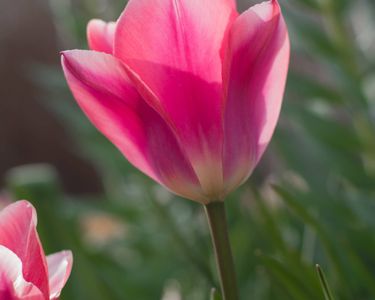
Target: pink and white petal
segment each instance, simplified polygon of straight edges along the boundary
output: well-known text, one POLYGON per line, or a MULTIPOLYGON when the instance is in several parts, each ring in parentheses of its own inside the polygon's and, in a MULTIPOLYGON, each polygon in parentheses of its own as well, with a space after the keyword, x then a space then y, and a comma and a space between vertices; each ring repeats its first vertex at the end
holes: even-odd
POLYGON ((97 19, 93 19, 88 23, 87 28, 87 36, 89 47, 92 51, 93 50, 110 54, 114 53, 113 52, 114 38, 116 27, 116 22, 105 22, 101 20, 97 19))
POLYGON ((62 251, 57 253, 47 256, 47 260, 49 275, 50 299, 53 300, 57 299, 60 295, 62 289, 65 285, 70 275, 72 267, 73 261, 72 251, 62 251))
POLYGON ((24 278, 22 270, 22 263, 15 253, 10 250, 4 246, 0 245, 0 300, 47 300, 39 289, 35 285, 30 282, 27 282, 24 278))
POLYGON ((237 18, 232 27, 229 36, 229 44, 226 59, 223 70, 223 80, 226 92, 225 117, 225 142, 224 155, 225 159, 224 170, 228 190, 233 189, 248 177, 260 159, 271 138, 277 122, 282 102, 289 64, 290 46, 287 29, 277 1, 273 0, 252 7, 237 18))
POLYGON ((47 266, 43 249, 40 242, 38 234, 36 230, 37 218, 36 212, 33 206, 28 201, 18 201, 8 206, 1 211, 0 212, 0 245, 9 249, 21 260, 23 266, 22 269, 23 276, 27 282, 32 283, 42 292, 46 299, 48 299, 49 292, 47 266))
MULTIPOLYGON (((221 56, 224 38, 231 23, 237 15, 233 0, 154 0, 150 6, 150 0, 130 0, 124 12, 118 21, 115 36, 115 44, 114 55, 123 61, 136 76, 138 80, 137 86, 146 85, 148 90, 152 91, 153 97, 146 94, 142 94, 146 101, 166 118, 174 129, 181 145, 184 149, 200 181, 202 187, 209 198, 218 197, 218 187, 222 188, 222 141, 223 137, 222 120, 221 56)), ((140 93, 144 90, 141 86, 140 93)))
POLYGON ((67 81, 78 103, 91 121, 124 155, 133 165, 152 178, 176 193, 194 200, 201 199, 201 191, 196 177, 190 165, 178 144, 172 131, 162 117, 146 103, 145 103, 131 83, 121 62, 112 56, 100 52, 73 50, 62 53, 62 63, 67 81))

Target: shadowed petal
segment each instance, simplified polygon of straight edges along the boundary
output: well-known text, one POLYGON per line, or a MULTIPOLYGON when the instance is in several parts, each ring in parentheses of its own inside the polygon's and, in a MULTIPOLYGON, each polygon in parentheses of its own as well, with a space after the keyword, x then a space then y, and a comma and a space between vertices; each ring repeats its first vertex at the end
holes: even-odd
POLYGON ((229 34, 229 45, 223 71, 224 88, 227 95, 225 110, 225 146, 224 155, 225 159, 224 174, 227 184, 227 189, 233 189, 249 176, 262 155, 270 140, 277 122, 281 106, 288 69, 290 46, 287 30, 277 1, 273 0, 254 6, 237 18, 233 25, 229 34))
POLYGON ((199 200, 201 196, 199 184, 191 167, 178 144, 172 131, 158 113, 145 103, 132 85, 125 71, 122 63, 111 55, 90 51, 73 50, 62 53, 62 63, 68 83, 78 103, 93 123, 108 139, 112 141, 132 164, 151 177, 176 193, 194 200, 199 200))
POLYGON ((87 36, 90 50, 93 50, 110 54, 114 53, 113 52, 114 37, 116 26, 116 22, 105 22, 101 20, 93 19, 88 23, 87 30, 87 36))
POLYGON ((35 210, 29 202, 25 201, 19 201, 8 206, 1 211, 0 212, 0 244, 10 250, 19 258, 22 263, 22 271, 24 279, 37 287, 42 292, 46 299, 48 299, 49 291, 47 271, 47 267, 44 254, 36 229, 37 218, 35 210))
POLYGON ((123 61, 136 76, 131 79, 138 80, 137 88, 142 93, 144 84, 152 92, 153 98, 146 94, 142 94, 145 99, 153 107, 159 111, 175 130, 180 142, 186 153, 208 198, 219 197, 222 181, 222 106, 221 69, 222 47, 228 27, 237 14, 232 0, 153 0, 130 0, 118 22, 115 37, 115 45, 114 54, 123 61))
POLYGON ((70 275, 72 267, 73 261, 72 251, 62 251, 57 253, 47 256, 47 260, 49 276, 50 295, 50 299, 53 300, 57 299, 60 295, 62 289, 65 285, 70 275))

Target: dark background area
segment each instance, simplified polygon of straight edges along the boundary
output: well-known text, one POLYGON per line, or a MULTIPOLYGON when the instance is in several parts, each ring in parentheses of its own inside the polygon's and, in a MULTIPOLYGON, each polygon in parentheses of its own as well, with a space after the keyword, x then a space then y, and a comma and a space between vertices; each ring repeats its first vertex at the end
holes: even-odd
POLYGON ((3 183, 5 174, 10 168, 27 163, 52 163, 60 173, 65 187, 68 192, 77 193, 98 192, 101 188, 100 179, 91 164, 85 159, 76 153, 76 144, 72 138, 66 131, 63 126, 41 101, 41 96, 44 92, 32 69, 41 64, 55 67, 59 67, 59 52, 62 46, 62 42, 58 34, 49 1, 9 0, 1 0, 0 5, 0 83, 0 179, 3 183))

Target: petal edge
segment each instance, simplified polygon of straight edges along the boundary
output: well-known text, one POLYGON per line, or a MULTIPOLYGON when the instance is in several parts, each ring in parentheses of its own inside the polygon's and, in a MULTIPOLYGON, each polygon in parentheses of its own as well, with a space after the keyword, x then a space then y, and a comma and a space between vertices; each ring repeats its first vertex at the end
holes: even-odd
POLYGON ((271 138, 277 122, 280 111, 286 81, 289 62, 290 46, 287 29, 277 1, 271 0, 254 6, 239 16, 232 26, 229 39, 229 48, 223 70, 223 79, 226 93, 225 116, 225 163, 224 172, 228 185, 227 189, 231 190, 248 178, 263 154, 271 138))
POLYGON ((55 253, 51 255, 47 256, 47 260, 49 276, 50 298, 52 300, 58 299, 60 295, 62 289, 65 285, 70 275, 72 267, 73 261, 73 256, 71 251, 60 251, 62 252, 55 253))

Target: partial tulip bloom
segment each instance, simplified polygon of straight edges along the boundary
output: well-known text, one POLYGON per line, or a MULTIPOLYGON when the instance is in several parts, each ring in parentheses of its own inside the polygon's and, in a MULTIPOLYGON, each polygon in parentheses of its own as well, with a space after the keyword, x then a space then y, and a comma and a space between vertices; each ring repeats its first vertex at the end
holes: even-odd
POLYGON ((106 23, 100 20, 92 20, 88 25, 88 40, 91 51, 79 50, 66 51, 62 53, 62 65, 70 88, 81 108, 92 122, 123 154, 134 166, 173 192, 186 198, 206 204, 216 201, 222 201, 228 193, 244 182, 251 174, 264 152, 270 140, 277 122, 283 97, 289 62, 290 45, 286 26, 277 1, 273 0, 256 5, 239 15, 234 0, 131 0, 116 23, 106 23))
POLYGON ((20 201, 9 205, 0 211, 0 300, 57 300, 70 274, 72 266, 72 253, 69 251, 63 251, 50 255, 46 257, 41 244, 36 230, 37 220, 37 216, 34 208, 28 201, 20 201))

